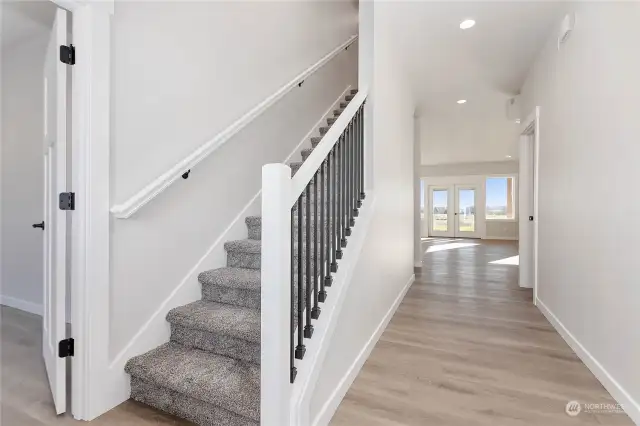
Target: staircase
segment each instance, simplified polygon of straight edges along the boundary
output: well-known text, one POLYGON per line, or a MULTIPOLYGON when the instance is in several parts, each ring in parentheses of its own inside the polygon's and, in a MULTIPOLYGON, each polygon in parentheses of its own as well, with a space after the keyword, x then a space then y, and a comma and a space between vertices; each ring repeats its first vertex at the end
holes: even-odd
MULTIPOLYGON (((260 424, 260 405, 261 315, 260 311, 261 291, 261 216, 250 216, 245 219, 248 231, 248 239, 227 242, 224 247, 227 252, 227 266, 201 273, 198 278, 202 286, 202 300, 171 310, 166 316, 171 328, 170 341, 142 355, 129 359, 124 370, 131 375, 131 398, 200 425, 233 426, 260 424)), ((323 136, 354 97, 358 90, 352 90, 319 133, 323 136)), ((320 141, 321 137, 312 137, 312 147, 302 150, 302 160, 306 160, 320 141)), ((289 164, 294 175, 303 162, 289 164)))

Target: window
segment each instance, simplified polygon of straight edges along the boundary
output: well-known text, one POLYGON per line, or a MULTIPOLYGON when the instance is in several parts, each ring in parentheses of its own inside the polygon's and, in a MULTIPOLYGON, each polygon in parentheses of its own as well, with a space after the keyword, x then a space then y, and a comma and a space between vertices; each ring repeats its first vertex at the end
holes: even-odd
POLYGON ((515 219, 515 199, 514 195, 515 191, 515 181, 514 177, 488 177, 486 180, 486 220, 511 220, 515 219))

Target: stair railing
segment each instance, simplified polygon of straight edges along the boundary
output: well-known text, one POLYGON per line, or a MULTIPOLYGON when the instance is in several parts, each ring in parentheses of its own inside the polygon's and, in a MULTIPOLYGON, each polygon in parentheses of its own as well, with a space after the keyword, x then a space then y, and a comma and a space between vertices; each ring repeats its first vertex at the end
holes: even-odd
POLYGON ((364 107, 367 97, 367 90, 361 90, 351 101, 293 177, 289 166, 282 164, 265 164, 262 173, 262 239, 261 286, 261 425, 290 425, 291 384, 295 381, 297 373, 296 363, 303 361, 306 351, 305 340, 313 337, 313 322, 321 316, 321 306, 330 296, 332 274, 336 273, 343 255, 342 249, 346 247, 365 195, 365 164, 364 107))

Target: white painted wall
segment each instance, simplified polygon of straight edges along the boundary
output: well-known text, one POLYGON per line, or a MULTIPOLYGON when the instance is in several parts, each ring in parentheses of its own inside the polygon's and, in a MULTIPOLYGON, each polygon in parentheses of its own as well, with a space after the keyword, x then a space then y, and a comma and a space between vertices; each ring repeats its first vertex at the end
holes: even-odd
MULTIPOLYGON (((492 162, 473 162, 453 163, 434 165, 422 165, 420 171, 420 177, 453 176, 476 175, 507 174, 518 173, 519 169, 519 165, 518 161, 496 161, 492 162)), ((514 143, 517 147, 517 140, 514 140, 514 143)))
POLYGON ((380 2, 375 4, 374 58, 373 63, 374 68, 372 93, 368 103, 372 106, 374 185, 367 197, 376 196, 374 215, 343 306, 335 333, 311 401, 310 414, 311 424, 323 425, 327 424, 335 409, 371 350, 391 313, 413 274, 414 227, 413 222, 414 207, 413 196, 413 144, 414 126, 413 117, 415 104, 395 54, 394 44, 388 33, 387 11, 394 5, 380 2))
POLYGON ((2 81, 2 122, 0 178, 1 190, 1 266, 0 271, 2 286, 0 293, 0 303, 41 314, 43 286, 42 243, 43 231, 32 228, 32 224, 41 222, 43 218, 43 74, 45 52, 49 36, 45 31, 31 35, 29 40, 10 46, 4 46, 1 53, 2 81))
POLYGON ((637 195, 640 178, 638 137, 640 129, 638 100, 640 96, 640 58, 638 54, 640 4, 636 2, 581 2, 571 4, 576 16, 576 25, 568 41, 558 51, 556 34, 552 34, 536 62, 522 90, 525 111, 532 111, 536 105, 540 106, 539 195, 539 306, 614 397, 623 405, 636 424, 640 424, 640 376, 637 369, 640 356, 640 332, 637 326, 640 321, 638 273, 638 251, 634 244, 640 239, 640 228, 636 222, 640 214, 640 203, 637 195))
MULTIPOLYGON (((121 202, 216 134, 357 32, 356 8, 349 2, 323 2, 116 2, 113 20, 113 88, 114 110, 112 158, 113 204, 121 202)), ((291 92, 192 171, 188 180, 180 180, 131 218, 113 221, 111 246, 112 262, 110 355, 115 371, 130 356, 157 341, 168 338, 168 324, 161 318, 164 334, 157 335, 156 328, 147 329, 145 324, 165 309, 173 291, 186 279, 187 294, 198 296, 200 285, 190 272, 260 190, 262 164, 284 161, 349 85, 357 86, 357 43, 341 54, 306 81, 302 87, 291 92), (145 337, 145 330, 155 335, 145 337)), ((249 209, 248 214, 260 212, 258 199, 249 209)), ((217 263, 208 267, 223 267, 223 253, 217 263)))
POLYGON ((518 154, 517 142, 518 138, 519 125, 506 119, 506 104, 509 96, 503 95, 496 96, 483 98, 480 102, 471 100, 466 104, 460 105, 455 104, 455 100, 451 100, 456 108, 452 110, 448 109, 446 114, 438 114, 427 111, 422 119, 422 144, 421 148, 422 164, 429 165, 470 162, 491 162, 504 161, 507 155, 517 158, 518 154))

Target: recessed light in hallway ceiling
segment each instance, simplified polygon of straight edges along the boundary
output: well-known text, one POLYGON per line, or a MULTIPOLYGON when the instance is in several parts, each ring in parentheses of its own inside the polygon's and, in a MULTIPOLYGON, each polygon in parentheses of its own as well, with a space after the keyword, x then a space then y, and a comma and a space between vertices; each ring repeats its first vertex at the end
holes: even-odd
POLYGON ((465 20, 460 23, 460 28, 464 30, 472 28, 476 24, 475 20, 469 19, 465 20))
POLYGON ((458 100, 457 103, 460 104, 464 104, 468 101, 464 99, 460 99, 462 100, 458 100))

